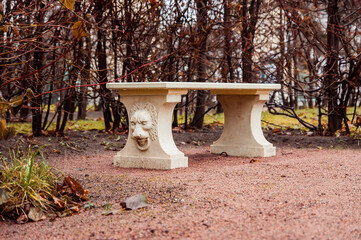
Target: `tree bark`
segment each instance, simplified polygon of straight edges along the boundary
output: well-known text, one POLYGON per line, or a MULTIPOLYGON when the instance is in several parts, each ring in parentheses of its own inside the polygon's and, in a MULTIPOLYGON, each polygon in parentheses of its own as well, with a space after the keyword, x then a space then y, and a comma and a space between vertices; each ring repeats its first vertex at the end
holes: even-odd
MULTIPOLYGON (((106 57, 105 40, 105 36, 102 30, 99 29, 97 32, 97 43, 96 54, 97 62, 99 73, 99 83, 107 82, 107 66, 106 57)), ((105 130, 107 131, 111 129, 111 126, 110 122, 112 121, 110 107, 110 103, 109 99, 111 98, 111 93, 109 89, 107 89, 105 83, 100 86, 100 103, 103 113, 104 120, 105 126, 105 130)), ((99 25, 101 25, 102 18, 104 9, 103 6, 103 1, 97 0, 95 9, 96 13, 96 18, 95 18, 99 25)))
POLYGON ((338 10, 338 0, 329 0, 327 8, 328 17, 327 32, 327 59, 325 71, 325 76, 324 83, 325 91, 327 99, 328 113, 328 128, 332 136, 337 130, 342 128, 342 122, 341 109, 338 103, 338 73, 338 63, 339 43, 339 39, 337 35, 337 31, 340 16, 338 10))
POLYGON ((231 36, 231 32, 232 34, 230 23, 230 5, 229 0, 223 0, 224 10, 224 14, 223 18, 224 22, 224 58, 226 63, 222 65, 225 67, 222 71, 223 75, 222 78, 225 82, 234 81, 234 71, 232 63, 232 57, 231 36))
MULTIPOLYGON (((78 120, 82 119, 82 120, 86 119, 86 114, 87 110, 86 108, 88 103, 87 92, 88 87, 81 87, 79 92, 78 101, 78 113, 77 118, 78 120)), ((80 53, 84 63, 84 68, 81 72, 81 84, 83 85, 88 83, 88 80, 90 76, 90 56, 86 55, 83 51, 83 42, 82 40, 79 44, 79 49, 81 49, 80 53)), ((85 47, 86 51, 85 52, 89 54, 91 53, 90 44, 90 39, 86 37, 85 43, 85 47)))
MULTIPOLYGON (((34 136, 40 136, 42 128, 42 97, 38 96, 31 101, 32 111, 33 116, 32 117, 32 132, 34 136)), ((34 75, 34 79, 33 92, 37 95, 42 93, 43 80, 42 71, 40 71, 34 75)), ((43 58, 44 54, 42 48, 36 48, 34 54, 34 69, 41 69, 43 66, 43 58)), ((42 11, 39 11, 36 18, 38 25, 35 32, 38 36, 37 41, 40 45, 43 41, 42 30, 43 15, 42 11)), ((44 4, 40 2, 39 3, 38 9, 42 9, 44 6, 44 4)))
MULTIPOLYGON (((197 35, 195 54, 197 82, 205 82, 206 68, 205 64, 206 58, 205 54, 207 46, 207 38, 208 34, 207 25, 208 18, 207 13, 207 8, 208 0, 196 0, 197 12, 197 35)), ((197 93, 196 104, 196 108, 193 119, 190 125, 198 128, 202 128, 203 124, 204 116, 206 101, 208 95, 206 91, 202 90, 198 90, 197 93)))
POLYGON ((251 83, 252 82, 256 82, 256 80, 253 76, 253 58, 252 60, 254 49, 254 38, 256 27, 258 20, 259 8, 262 0, 251 0, 250 6, 248 8, 248 0, 242 0, 242 11, 241 16, 243 27, 241 34, 242 48, 242 72, 243 82, 251 83))

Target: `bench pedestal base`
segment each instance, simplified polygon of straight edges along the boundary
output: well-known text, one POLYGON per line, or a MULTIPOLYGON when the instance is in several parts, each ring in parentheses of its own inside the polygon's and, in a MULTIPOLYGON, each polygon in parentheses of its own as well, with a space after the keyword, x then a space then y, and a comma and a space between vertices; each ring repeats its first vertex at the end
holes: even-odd
POLYGON ((268 94, 260 95, 217 95, 217 99, 221 102, 224 110, 224 118, 225 122, 223 132, 219 139, 211 145, 211 152, 218 154, 224 153, 231 156, 263 157, 267 157, 276 155, 276 148, 264 138, 261 126, 261 114, 263 105, 268 99, 268 94))
POLYGON ((276 155, 276 148, 272 146, 259 147, 255 147, 228 145, 211 145, 211 153, 218 154, 222 154, 222 153, 226 154, 230 156, 236 156, 255 157, 268 157, 276 155))
POLYGON ((120 100, 125 106, 127 110, 129 121, 129 132, 127 142, 125 146, 114 158, 114 165, 119 167, 128 168, 166 169, 171 169, 184 167, 188 167, 188 159, 176 146, 173 139, 171 126, 172 120, 173 110, 175 106, 181 99, 181 94, 186 94, 186 91, 173 91, 169 90, 157 91, 143 91, 126 91, 122 93, 120 100))
POLYGON ((167 158, 156 158, 146 157, 126 156, 122 156, 121 154, 119 155, 114 156, 114 165, 119 167, 126 168, 135 168, 158 169, 172 169, 177 168, 188 167, 188 158, 183 156, 170 156, 167 158))

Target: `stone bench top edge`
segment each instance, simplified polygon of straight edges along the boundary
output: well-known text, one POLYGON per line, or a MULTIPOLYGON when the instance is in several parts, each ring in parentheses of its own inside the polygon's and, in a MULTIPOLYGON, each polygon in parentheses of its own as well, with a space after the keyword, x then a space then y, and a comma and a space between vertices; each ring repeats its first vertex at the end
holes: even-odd
POLYGON ((277 90, 281 88, 280 84, 251 83, 219 83, 197 82, 140 82, 126 83, 120 82, 122 83, 107 83, 106 86, 108 89, 119 90, 152 89, 179 89, 208 90, 277 90))

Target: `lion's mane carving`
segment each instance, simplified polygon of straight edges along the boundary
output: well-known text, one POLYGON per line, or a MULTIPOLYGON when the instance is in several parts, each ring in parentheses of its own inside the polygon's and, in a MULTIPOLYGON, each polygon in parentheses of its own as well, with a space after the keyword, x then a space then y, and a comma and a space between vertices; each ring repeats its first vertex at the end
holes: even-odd
POLYGON ((153 141, 157 139, 157 112, 155 106, 148 102, 146 103, 137 103, 131 108, 130 113, 130 120, 131 138, 135 140, 137 145, 138 149, 144 151, 148 149, 150 145, 149 139, 153 141))

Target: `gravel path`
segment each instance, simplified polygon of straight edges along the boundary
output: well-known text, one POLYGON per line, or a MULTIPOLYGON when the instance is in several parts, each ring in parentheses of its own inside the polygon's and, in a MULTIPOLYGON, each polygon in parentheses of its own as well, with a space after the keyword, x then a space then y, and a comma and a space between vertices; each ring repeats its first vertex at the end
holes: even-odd
POLYGON ((101 154, 89 156, 61 156, 50 159, 52 164, 80 181, 90 192, 91 198, 89 202, 97 206, 70 217, 58 218, 54 221, 45 220, 40 222, 17 225, 10 221, 0 222, 0 239, 188 239, 361 239, 361 163, 360 150, 349 149, 331 150, 278 148, 276 157, 263 158, 224 157, 210 154, 207 147, 186 148, 182 149, 189 158, 189 168, 166 171, 115 168, 112 164, 112 157, 116 152, 106 151, 101 154), (121 211, 119 201, 138 193, 146 195, 148 200, 149 208, 133 211, 121 211), (114 215, 103 215, 105 210, 103 206, 116 210, 114 215))

